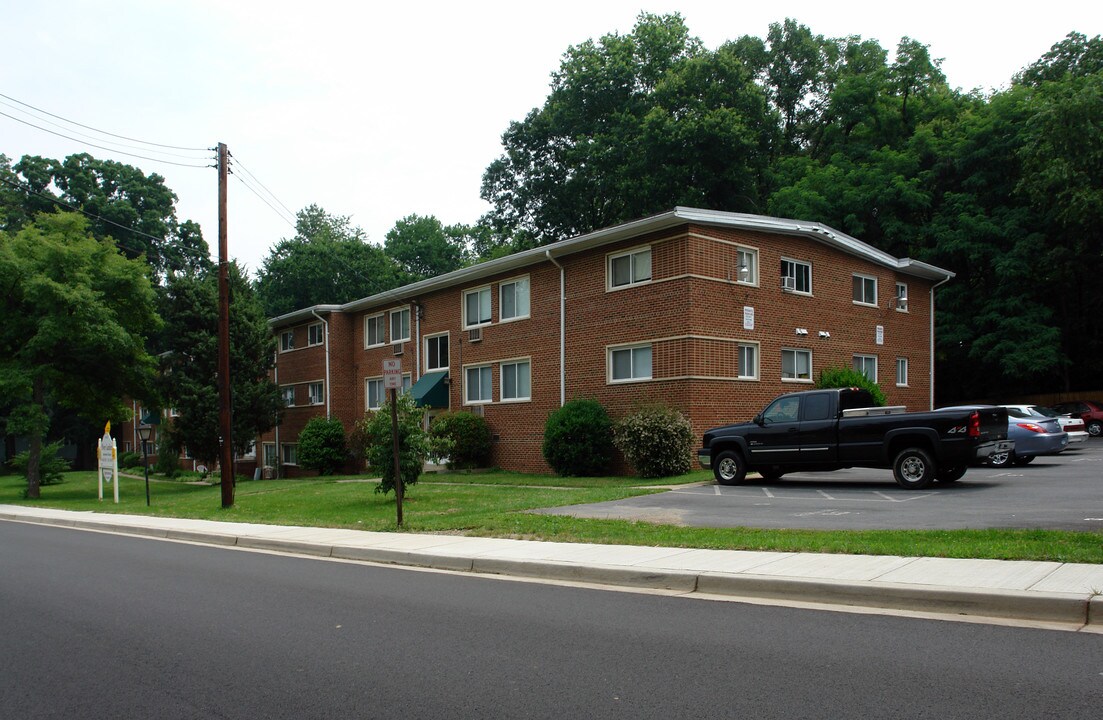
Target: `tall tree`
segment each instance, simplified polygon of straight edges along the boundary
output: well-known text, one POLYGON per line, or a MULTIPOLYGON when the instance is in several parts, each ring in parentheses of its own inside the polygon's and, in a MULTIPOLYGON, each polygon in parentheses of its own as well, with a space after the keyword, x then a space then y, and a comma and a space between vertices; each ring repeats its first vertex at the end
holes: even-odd
POLYGON ((348 217, 332 215, 317 205, 311 205, 298 212, 295 237, 282 240, 271 249, 258 272, 256 289, 265 313, 271 317, 319 304, 340 304, 388 290, 401 284, 400 268, 381 248, 368 242, 362 229, 353 225, 348 217))
POLYGON ((471 261, 471 251, 467 244, 471 229, 463 225, 444 227, 436 217, 411 215, 398 221, 386 235, 383 251, 401 267, 407 281, 415 281, 444 274, 463 267, 471 261))
MULTIPOLYGON (((177 451, 185 446, 193 456, 213 466, 220 456, 218 369, 218 302, 217 271, 173 276, 168 286, 163 308, 169 345, 163 357, 159 386, 162 401, 179 413, 167 430, 173 446, 177 451)), ((278 422, 283 406, 278 387, 270 380, 269 373, 274 364, 275 342, 268 329, 266 318, 256 295, 237 264, 230 265, 230 357, 233 447, 236 454, 243 454, 258 435, 268 430, 278 422)))
POLYGON ((16 233, 0 232, 0 352, 0 393, 8 402, 7 431, 29 437, 28 497, 39 498, 41 449, 50 428, 49 402, 75 411, 90 424, 127 417, 121 401, 125 395, 142 396, 150 390, 155 363, 146 351, 145 340, 160 324, 147 266, 142 261, 125 259, 110 241, 93 239, 83 216, 61 212, 39 215, 35 222, 16 233))

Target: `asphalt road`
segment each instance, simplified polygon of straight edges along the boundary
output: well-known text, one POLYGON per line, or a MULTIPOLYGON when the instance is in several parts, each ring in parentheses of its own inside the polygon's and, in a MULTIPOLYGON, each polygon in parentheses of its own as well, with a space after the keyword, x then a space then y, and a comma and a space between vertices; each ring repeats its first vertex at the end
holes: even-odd
POLYGON ((679 488, 665 493, 603 503, 544 510, 539 512, 589 518, 627 519, 699 527, 739 527, 829 529, 931 529, 1036 528, 1103 532, 1103 440, 1090 439, 1056 456, 1036 458, 1030 465, 1005 469, 971 468, 957 484, 935 484, 923 491, 904 490, 895 484, 890 470, 853 469, 824 473, 796 473, 771 482, 755 478, 740 486, 709 485, 679 488))
POLYGON ((1093 634, 782 608, 496 580, 232 550, 0 521, 0 718, 434 718, 667 718, 678 717, 828 718, 851 717, 934 718, 1097 718, 1103 690, 1103 643, 1093 634))

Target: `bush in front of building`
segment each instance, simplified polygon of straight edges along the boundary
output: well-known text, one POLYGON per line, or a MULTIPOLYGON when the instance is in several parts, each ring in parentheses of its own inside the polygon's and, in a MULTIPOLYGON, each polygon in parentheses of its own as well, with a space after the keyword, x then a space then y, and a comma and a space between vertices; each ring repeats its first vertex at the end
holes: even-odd
MULTIPOLYGON (((375 492, 388 493, 395 489, 391 408, 389 399, 378 411, 368 413, 362 420, 357 422, 354 431, 355 440, 354 446, 359 448, 371 471, 381 476, 381 481, 375 492)), ((422 413, 409 393, 398 394, 396 406, 399 443, 399 469, 404 489, 416 483, 431 452, 432 446, 428 433, 423 430, 421 423, 422 413)))
POLYGON ((180 474, 180 470, 178 461, 180 449, 169 433, 165 432, 158 432, 157 451, 156 461, 153 466, 153 471, 168 478, 175 478, 180 474))
POLYGON ((568 402, 550 414, 546 422, 542 449, 544 458, 559 476, 598 476, 606 473, 610 464, 613 450, 612 422, 604 407, 597 400, 580 398, 568 402))
POLYGON ((614 429, 614 445, 621 451, 640 477, 647 478, 676 476, 689 472, 692 466, 692 454, 696 439, 689 421, 676 408, 657 404, 643 407, 617 422, 614 429))
POLYGON ((853 368, 845 367, 830 367, 822 369, 816 382, 816 387, 821 389, 832 388, 843 388, 856 387, 869 391, 873 398, 875 406, 885 406, 887 402, 886 398, 878 383, 872 381, 863 373, 853 368))
POLYGON ((302 467, 317 470, 321 476, 334 474, 342 468, 348 453, 344 427, 339 419, 318 416, 310 419, 298 436, 298 462, 302 467))
POLYGON ((118 462, 121 469, 131 469, 142 465, 142 458, 140 454, 132 451, 128 451, 123 453, 119 458, 118 462))
POLYGON ((430 426, 429 432, 431 437, 447 450, 447 466, 451 469, 466 469, 487 467, 492 449, 492 434, 485 418, 465 411, 443 413, 435 418, 430 426))

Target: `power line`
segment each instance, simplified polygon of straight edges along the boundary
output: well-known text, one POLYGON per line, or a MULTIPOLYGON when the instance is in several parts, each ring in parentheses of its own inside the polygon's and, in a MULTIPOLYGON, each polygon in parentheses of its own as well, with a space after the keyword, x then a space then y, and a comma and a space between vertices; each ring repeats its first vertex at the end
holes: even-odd
POLYGON ((262 188, 280 205, 286 210, 291 217, 296 217, 295 213, 273 193, 250 171, 230 152, 230 156, 243 171, 262 188))
POLYGON ((148 145, 186 151, 210 151, 211 148, 204 147, 198 148, 177 146, 157 143, 142 140, 100 130, 96 128, 73 121, 41 109, 4 94, 0 92, 1 97, 55 118, 67 123, 88 129, 98 133, 148 145))
POLYGON ((282 214, 281 211, 270 202, 240 176, 236 174, 232 174, 238 181, 271 209, 283 221, 293 228, 295 228, 295 223, 282 214))
POLYGON ((16 121, 57 136, 76 142, 89 145, 93 147, 128 156, 182 167, 201 168, 205 168, 214 167, 211 165, 188 164, 140 155, 119 150, 115 148, 108 147, 91 143, 41 127, 27 121, 4 112, 0 111, 0 115, 7 117, 16 121))

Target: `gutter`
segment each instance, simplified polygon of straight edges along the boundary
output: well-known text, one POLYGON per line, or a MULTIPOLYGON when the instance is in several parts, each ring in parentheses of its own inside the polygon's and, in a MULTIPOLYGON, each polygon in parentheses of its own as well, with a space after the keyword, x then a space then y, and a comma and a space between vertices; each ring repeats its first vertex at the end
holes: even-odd
POLYGON ((324 329, 325 365, 325 382, 326 404, 326 420, 331 419, 331 401, 332 389, 330 383, 330 352, 328 328, 328 322, 323 318, 311 307, 310 313, 321 322, 323 323, 324 329))
POLYGON ((559 343, 560 385, 560 408, 565 404, 565 269, 551 254, 550 250, 545 250, 545 257, 560 270, 560 339, 559 343))

